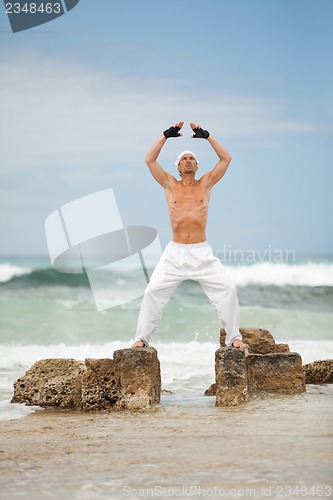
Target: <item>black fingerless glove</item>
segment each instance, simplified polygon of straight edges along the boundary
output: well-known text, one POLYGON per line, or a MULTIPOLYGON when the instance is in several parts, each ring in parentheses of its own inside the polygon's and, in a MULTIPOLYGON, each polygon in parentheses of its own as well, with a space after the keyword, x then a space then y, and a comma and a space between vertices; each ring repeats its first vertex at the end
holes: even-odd
POLYGON ((208 139, 209 135, 210 135, 208 131, 206 130, 204 130, 200 127, 198 127, 194 129, 193 130, 194 133, 193 138, 199 138, 208 139))
POLYGON ((180 127, 171 126, 171 127, 163 132, 165 138, 175 137, 179 137, 180 135, 179 130, 180 132, 180 127))

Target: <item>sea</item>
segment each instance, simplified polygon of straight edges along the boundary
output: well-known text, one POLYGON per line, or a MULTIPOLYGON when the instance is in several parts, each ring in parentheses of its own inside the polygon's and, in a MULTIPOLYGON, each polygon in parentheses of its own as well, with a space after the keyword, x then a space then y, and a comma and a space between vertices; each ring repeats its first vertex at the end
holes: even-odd
MULTIPOLYGON (((137 319, 141 301, 140 297, 130 302, 98 311, 86 274, 65 274, 52 269, 49 257, 0 257, 0 420, 12 420, 21 418, 38 409, 10 403, 13 392, 13 383, 38 360, 48 358, 73 358, 79 360, 89 358, 112 357, 114 350, 130 347, 134 340, 137 319)), ((302 356, 303 364, 318 360, 333 358, 333 256, 299 256, 295 254, 291 257, 276 259, 269 255, 255 259, 224 259, 223 263, 237 287, 241 314, 240 327, 258 327, 269 330, 277 342, 288 343, 291 351, 297 352, 302 356)), ((151 339, 151 345, 157 349, 161 366, 162 388, 187 401, 195 401, 214 381, 214 354, 219 345, 219 331, 221 326, 215 312, 197 282, 188 280, 182 283, 170 300, 164 311, 161 323, 151 339)), ((114 277, 110 271, 110 287, 116 287, 121 281, 121 276, 114 277)))

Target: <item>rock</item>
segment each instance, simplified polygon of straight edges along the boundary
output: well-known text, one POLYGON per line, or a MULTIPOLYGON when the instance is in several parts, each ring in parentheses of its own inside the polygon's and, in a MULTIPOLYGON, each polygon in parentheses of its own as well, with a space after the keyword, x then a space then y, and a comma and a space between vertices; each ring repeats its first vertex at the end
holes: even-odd
POLYGON ((290 350, 289 345, 284 343, 279 343, 281 344, 276 344, 276 352, 290 352, 290 350))
POLYGON ((305 392, 305 378, 302 365, 302 360, 300 355, 296 353, 272 353, 267 355, 254 354, 250 354, 246 359, 248 382, 249 389, 252 391, 258 390, 288 394, 305 392))
POLYGON ((46 359, 37 362, 20 378, 14 384, 14 394, 12 399, 12 403, 23 403, 33 406, 35 405, 44 407, 53 406, 61 408, 76 408, 80 407, 81 395, 81 376, 86 369, 84 363, 71 359, 46 359))
POLYGON ((217 350, 215 354, 216 393, 216 406, 234 406, 246 402, 248 399, 247 378, 246 371, 245 354, 244 350, 232 348, 233 347, 224 347, 217 350))
POLYGON ((36 362, 14 385, 13 403, 22 403, 44 407, 54 407, 70 409, 95 410, 122 409, 143 409, 159 403, 161 386, 160 365, 155 348, 144 348, 142 349, 127 349, 115 351, 113 359, 86 359, 85 363, 70 359, 47 359, 36 362))
POLYGON ((216 394, 216 383, 212 383, 214 384, 211 384, 209 388, 205 391, 204 395, 207 396, 215 396, 216 394))
POLYGON ((305 374, 306 384, 314 384, 333 383, 333 359, 328 359, 330 360, 325 360, 317 361, 304 365, 303 368, 305 374))
POLYGON ((169 390, 165 389, 161 389, 161 394, 166 394, 171 395, 175 394, 175 393, 169 390))
POLYGON ((114 361, 117 368, 117 373, 119 377, 121 390, 120 391, 120 397, 117 403, 117 407, 132 409, 149 407, 160 402, 161 385, 160 368, 160 364, 157 355, 157 351, 153 348, 148 348, 134 349, 131 348, 120 350, 114 352, 114 361))
POLYGON ((86 370, 82 375, 81 408, 86 411, 91 410, 103 410, 115 406, 119 399, 120 395, 120 385, 119 378, 116 372, 115 364, 113 359, 105 358, 107 359, 86 359, 85 362, 86 370))
MULTIPOLYGON (((264 354, 270 353, 274 353, 276 350, 275 340, 269 331, 259 328, 240 328, 240 332, 243 338, 243 342, 247 344, 251 353, 264 354)), ((220 331, 220 346, 225 348, 225 343, 226 333, 223 327, 220 331)))

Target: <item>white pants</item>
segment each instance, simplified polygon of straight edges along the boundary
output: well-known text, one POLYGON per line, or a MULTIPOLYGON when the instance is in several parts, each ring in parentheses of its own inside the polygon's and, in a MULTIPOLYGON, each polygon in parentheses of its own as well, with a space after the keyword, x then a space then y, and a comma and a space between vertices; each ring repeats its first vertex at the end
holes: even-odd
POLYGON ((136 338, 141 339, 148 347, 150 337, 158 325, 164 308, 168 302, 172 294, 182 281, 189 279, 198 281, 216 311, 221 322, 226 331, 226 345, 230 347, 235 339, 242 339, 239 329, 239 306, 236 288, 219 259, 214 256, 211 246, 206 242, 194 244, 181 244, 171 241, 166 247, 151 277, 143 298, 137 325, 136 338))

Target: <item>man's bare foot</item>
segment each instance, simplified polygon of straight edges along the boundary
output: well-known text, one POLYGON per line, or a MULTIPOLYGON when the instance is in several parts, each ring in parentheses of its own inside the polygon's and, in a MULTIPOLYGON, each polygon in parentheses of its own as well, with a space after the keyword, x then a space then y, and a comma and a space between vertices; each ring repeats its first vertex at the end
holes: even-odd
POLYGON ((140 339, 136 341, 131 347, 132 348, 143 348, 145 347, 145 343, 141 340, 140 339))
POLYGON ((247 347, 246 344, 243 343, 242 340, 239 339, 235 339, 232 344, 232 347, 240 349, 245 349, 247 347))

